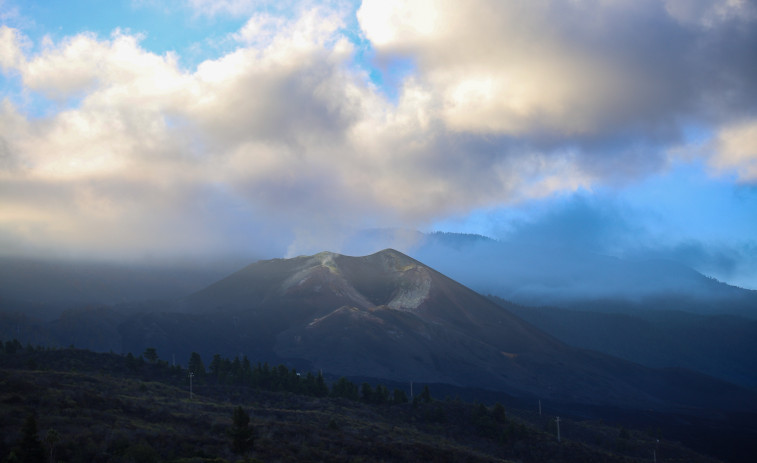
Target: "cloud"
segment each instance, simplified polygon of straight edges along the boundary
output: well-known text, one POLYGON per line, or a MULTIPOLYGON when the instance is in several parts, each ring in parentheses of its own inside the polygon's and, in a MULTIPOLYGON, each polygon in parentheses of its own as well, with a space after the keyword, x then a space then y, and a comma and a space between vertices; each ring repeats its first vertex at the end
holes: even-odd
MULTIPOLYGON (((666 221, 664 217, 655 217, 653 212, 636 208, 619 198, 613 199, 592 197, 586 193, 578 193, 552 203, 541 213, 536 213, 527 218, 507 222, 507 228, 499 232, 499 238, 514 249, 532 249, 530 258, 535 259, 535 254, 543 254, 544 265, 582 267, 580 256, 597 255, 618 257, 632 262, 652 260, 678 262, 721 280, 745 282, 734 278, 752 274, 757 255, 754 240, 750 237, 727 240, 711 238, 705 242, 694 230, 678 229, 678 237, 668 230, 662 237, 653 225, 658 221, 666 221)), ((753 278, 746 287, 754 287, 753 278)))
POLYGON ((362 123, 369 127, 367 106, 382 106, 362 75, 350 70, 351 45, 338 33, 342 18, 317 8, 280 23, 275 32, 258 40, 252 36, 251 26, 262 17, 253 17, 238 35, 244 44, 232 53, 201 63, 193 73, 180 69, 173 55, 158 56, 141 48, 138 37, 117 31, 106 41, 87 33, 45 44, 37 54, 23 53, 21 33, 5 27, 1 33, 10 39, 1 56, 5 71, 19 74, 25 89, 62 102, 81 97, 73 107, 65 107, 45 118, 31 118, 7 99, 0 108, 2 152, 3 211, 0 215, 6 238, 18 244, 122 256, 136 250, 161 253, 184 253, 187 249, 246 248, 251 241, 264 250, 271 242, 284 250, 295 236, 306 236, 305 230, 319 229, 321 238, 348 224, 356 225, 382 214, 381 200, 355 178, 365 178, 377 160, 356 157, 352 129, 362 123))
MULTIPOLYGON (((579 193, 490 213, 501 226, 492 233, 496 240, 473 235, 429 234, 404 243, 400 249, 449 276, 481 292, 496 294, 529 304, 547 304, 576 297, 622 297, 637 298, 645 294, 672 290, 691 295, 706 289, 684 266, 731 284, 754 289, 756 284, 757 244, 751 235, 722 239, 704 238, 693 229, 679 229, 677 234, 668 233, 660 235, 653 222, 668 218, 650 217, 654 213, 634 206, 621 198, 579 193)), ((384 243, 402 243, 387 232, 365 238, 384 243)))
POLYGON ((418 70, 416 80, 429 96, 434 114, 450 131, 488 135, 503 135, 528 140, 544 152, 564 153, 567 146, 575 149, 581 169, 603 179, 623 165, 635 167, 615 178, 634 178, 659 169, 667 164, 664 147, 681 143, 686 121, 721 124, 750 112, 757 102, 754 60, 746 57, 757 43, 755 4, 739 1, 697 2, 620 1, 530 2, 498 2, 475 0, 470 2, 436 1, 412 2, 365 0, 358 12, 359 23, 381 57, 399 56, 412 58, 418 70))
POLYGON ((45 100, 53 110, 36 117, 14 98, 0 105, 0 196, 0 228, 7 243, 125 256, 137 250, 159 253, 245 248, 282 249, 291 254, 333 249, 356 228, 389 226, 422 227, 445 217, 608 184, 622 184, 667 167, 669 150, 682 142, 682 119, 711 124, 719 135, 717 168, 735 169, 750 182, 749 157, 733 154, 751 142, 734 121, 747 120, 757 98, 755 67, 747 58, 757 35, 750 3, 729 2, 691 11, 674 2, 631 1, 519 2, 422 2, 364 1, 356 14, 362 31, 349 31, 355 11, 348 2, 294 2, 286 12, 267 3, 190 1, 186 4, 209 16, 225 14, 248 18, 243 26, 227 37, 237 48, 188 70, 181 67, 177 56, 146 51, 139 35, 119 30, 104 38, 85 32, 56 41, 45 39, 34 50, 19 30, 0 27, 0 67, 20 79, 24 91, 45 100), (413 62, 412 71, 398 83, 397 99, 387 99, 355 57, 370 45, 378 60, 400 58, 413 62))
POLYGON ((553 203, 546 211, 526 219, 512 220, 508 225, 508 230, 503 230, 500 234, 503 240, 533 247, 546 247, 552 249, 566 249, 607 254, 612 254, 629 247, 631 240, 637 247, 640 243, 641 237, 647 233, 640 224, 649 221, 643 217, 643 212, 634 210, 620 201, 594 198, 586 192, 580 192, 553 203))
MULTIPOLYGON (((608 125, 623 124, 657 97, 676 94, 669 79, 657 79, 664 68, 659 70, 649 66, 652 56, 638 56, 630 41, 639 39, 630 29, 642 26, 651 29, 649 8, 639 8, 632 2, 572 2, 568 4, 541 1, 531 2, 494 2, 478 0, 464 3, 448 1, 429 2, 365 1, 358 12, 361 26, 379 53, 409 55, 415 59, 425 81, 437 98, 441 115, 450 128, 455 130, 516 135, 543 133, 568 136, 602 133, 608 125)), ((662 46, 674 52, 682 37, 676 37, 674 28, 669 27, 662 46)), ((644 39, 651 42, 661 33, 649 30, 652 36, 644 39)))
POLYGON ((715 140, 714 155, 710 161, 712 166, 719 171, 730 171, 735 172, 738 179, 746 183, 757 183, 757 119, 752 119, 723 127, 717 135, 715 140))
POLYGON ((693 25, 708 28, 716 27, 725 22, 742 19, 743 20, 754 20, 757 16, 757 9, 753 3, 743 0, 665 0, 664 2, 666 11, 675 19, 683 24, 693 25))
POLYGON ((23 39, 19 35, 16 30, 4 25, 0 25, 0 69, 5 71, 15 68, 22 59, 23 55, 22 48, 23 39))

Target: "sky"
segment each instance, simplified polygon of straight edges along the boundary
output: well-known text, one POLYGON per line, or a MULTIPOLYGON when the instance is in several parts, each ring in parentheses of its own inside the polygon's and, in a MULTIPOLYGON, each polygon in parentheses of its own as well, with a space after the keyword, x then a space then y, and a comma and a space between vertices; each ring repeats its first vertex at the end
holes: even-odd
POLYGON ((757 2, 746 0, 471 0, 365 1, 137 0, 0 0, 0 254, 105 259, 152 259, 223 256, 290 256, 339 249, 352 234, 362 229, 389 228, 477 233, 503 240, 533 239, 630 259, 671 258, 730 283, 757 290, 757 2))

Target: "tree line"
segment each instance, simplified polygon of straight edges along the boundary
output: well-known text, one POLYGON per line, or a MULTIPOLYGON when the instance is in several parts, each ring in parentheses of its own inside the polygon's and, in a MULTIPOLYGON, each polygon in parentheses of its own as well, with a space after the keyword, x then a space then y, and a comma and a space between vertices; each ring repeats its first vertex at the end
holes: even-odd
MULTIPOLYGON (((156 378, 171 378, 174 385, 186 380, 190 372, 195 385, 240 386, 273 392, 285 392, 310 396, 340 398, 377 405, 405 404, 412 400, 414 404, 433 402, 428 386, 424 386, 420 394, 409 399, 405 390, 395 388, 393 390, 382 384, 371 385, 368 381, 358 385, 343 376, 329 385, 321 372, 300 372, 283 364, 270 365, 266 362, 258 362, 254 365, 246 355, 229 359, 215 353, 207 367, 200 354, 192 351, 188 360, 186 369, 179 365, 172 365, 160 358, 156 348, 148 347, 141 355, 136 356, 130 352, 124 356, 126 370, 130 373, 141 373, 156 378)), ((0 341, 0 354, 14 354, 20 352, 41 352, 52 349, 43 347, 23 346, 17 339, 4 342, 0 341)))
MULTIPOLYGON (((208 384, 232 386, 244 386, 274 392, 286 392, 316 397, 325 397, 342 398, 377 405, 403 404, 409 402, 407 394, 402 388, 391 390, 382 384, 372 385, 366 381, 359 386, 345 377, 341 377, 329 386, 322 373, 300 372, 283 364, 273 366, 265 362, 252 364, 247 356, 237 357, 233 359, 225 358, 218 354, 214 355, 207 369, 199 353, 193 352, 188 361, 188 371, 193 373, 199 384, 208 384)), ((429 403, 432 399, 428 386, 424 386, 422 394, 413 398, 415 402, 429 403)), ((146 352, 149 356, 148 361, 157 362, 157 356, 155 350, 149 347, 146 352)))

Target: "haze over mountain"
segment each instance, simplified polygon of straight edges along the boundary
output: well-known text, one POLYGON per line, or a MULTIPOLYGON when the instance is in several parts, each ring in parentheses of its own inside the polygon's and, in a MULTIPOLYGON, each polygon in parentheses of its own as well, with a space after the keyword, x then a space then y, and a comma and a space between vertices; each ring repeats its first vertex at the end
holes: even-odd
MULTIPOLYGON (((584 252, 562 253, 493 240, 479 235, 442 233, 424 234, 413 230, 367 230, 346 244, 357 253, 381 245, 409 249, 410 253, 481 293, 496 295, 520 305, 506 304, 508 309, 571 346, 596 350, 651 367, 684 367, 751 388, 757 386, 757 326, 754 320, 754 292, 721 284, 684 266, 666 261, 631 262, 584 252), (554 307, 529 307, 530 303, 554 307)), ((201 344, 207 330, 220 340, 227 329, 236 334, 240 327, 229 321, 214 320, 206 325, 184 315, 158 315, 167 310, 175 310, 174 304, 158 299, 173 299, 197 291, 242 267, 237 260, 209 264, 197 262, 171 266, 124 265, 5 259, 0 270, 0 309, 3 313, 6 338, 24 334, 32 343, 74 344, 95 349, 140 351, 146 344, 160 346, 162 351, 177 351, 180 359, 201 344), (88 316, 72 316, 75 310, 58 322, 65 337, 53 337, 33 329, 23 332, 30 319, 55 319, 65 310, 102 307, 119 303, 118 314, 109 309, 90 310, 88 316), (178 318, 194 327, 189 331, 200 339, 165 340, 178 318), (124 323, 129 312, 152 311, 150 317, 124 323), (148 330, 144 326, 151 317, 161 321, 148 330), (97 316, 105 317, 108 322, 97 321, 97 316)), ((231 356, 241 350, 226 342, 222 350, 231 356)), ((255 348, 256 355, 270 356, 272 352, 255 348)), ((216 293, 219 302, 233 296, 216 293)), ((343 302, 349 306, 364 307, 356 302, 343 302)))
POLYGON ((219 279, 242 266, 237 260, 211 261, 144 263, 124 263, 81 261, 10 257, 0 257, 0 311, 14 312, 47 319, 57 317, 64 310, 91 306, 140 303, 150 301, 175 299, 195 291, 219 279))
POLYGON ((348 250, 359 252, 367 247, 395 246, 458 281, 483 294, 492 294, 520 304, 533 306, 550 305, 569 308, 627 312, 642 309, 679 310, 701 313, 720 314, 736 314, 757 319, 757 291, 734 287, 705 276, 687 266, 673 260, 661 259, 626 259, 608 256, 560 242, 530 242, 524 239, 510 240, 496 240, 481 235, 450 233, 436 233, 426 234, 409 230, 382 229, 362 232, 346 245, 348 250))
MULTIPOLYGON (((558 242, 540 244, 494 239, 480 235, 452 233, 422 233, 418 231, 397 229, 376 229, 357 233, 343 243, 344 252, 351 255, 368 254, 382 248, 392 247, 401 250, 482 294, 491 294, 522 305, 537 306, 547 305, 605 312, 627 312, 642 309, 664 309, 713 314, 736 314, 757 319, 757 292, 721 283, 673 260, 653 259, 625 259, 569 247, 558 242)), ((9 302, 37 308, 36 313, 41 316, 46 308, 69 308, 77 305, 110 304, 177 298, 197 290, 244 266, 244 255, 235 258, 147 263, 125 263, 7 258, 0 258, 0 304, 11 309, 9 302)))

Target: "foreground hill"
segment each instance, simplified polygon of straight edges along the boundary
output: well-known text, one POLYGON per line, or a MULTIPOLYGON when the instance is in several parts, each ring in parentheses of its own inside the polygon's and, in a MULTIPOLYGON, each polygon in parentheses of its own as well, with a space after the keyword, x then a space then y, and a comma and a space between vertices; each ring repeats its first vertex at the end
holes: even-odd
MULTIPOLYGON (((365 396, 349 399, 335 397, 336 384, 324 392, 278 392, 283 383, 254 381, 254 373, 234 377, 196 370, 193 399, 187 393, 187 369, 168 366, 168 362, 110 354, 98 354, 78 349, 48 350, 18 349, 9 341, 7 351, 0 346, 0 401, 4 415, 0 425, 0 458, 11 460, 37 448, 56 461, 79 462, 130 462, 221 463, 247 457, 259 461, 403 462, 408 461, 453 462, 572 462, 625 463, 648 461, 653 450, 661 461, 717 462, 658 435, 591 421, 562 420, 562 441, 556 441, 555 417, 453 400, 428 400, 371 404, 365 396), (253 438, 251 446, 240 455, 232 452, 233 419, 237 406, 249 415, 253 438), (28 426, 32 415, 36 417, 34 430, 28 426)), ((304 382, 295 373, 279 367, 269 371, 291 381, 304 382)))

